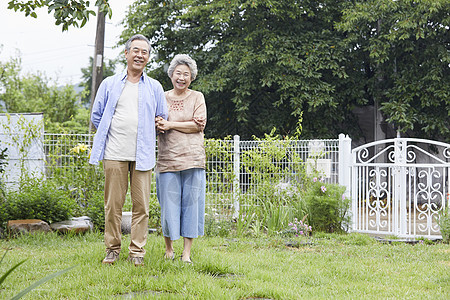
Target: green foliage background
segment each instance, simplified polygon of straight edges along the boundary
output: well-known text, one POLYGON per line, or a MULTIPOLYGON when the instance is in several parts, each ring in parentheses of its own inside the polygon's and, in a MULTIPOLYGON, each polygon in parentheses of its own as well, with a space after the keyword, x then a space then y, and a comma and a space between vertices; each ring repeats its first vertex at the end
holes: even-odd
POLYGON ((67 85, 59 87, 56 80, 49 78, 42 72, 22 74, 21 57, 14 57, 5 62, 0 62, 0 66, 3 72, 0 78, 0 112, 15 113, 34 113, 39 112, 44 114, 45 130, 48 132, 54 132, 69 131, 82 133, 87 132, 88 120, 88 111, 80 105, 77 93, 75 91, 73 86, 67 85))
POLYGON ((199 67, 199 77, 191 86, 205 93, 208 106, 208 136, 217 138, 238 133, 243 139, 250 139, 252 135, 261 137, 275 126, 278 134, 289 135, 294 131, 299 117, 303 114, 303 138, 329 138, 341 133, 349 134, 355 140, 359 137, 370 138, 370 133, 364 132, 360 125, 357 110, 362 109, 365 113, 362 119, 372 118, 371 108, 381 109, 386 123, 384 130, 389 134, 399 130, 405 134, 448 141, 450 124, 449 62, 448 37, 450 2, 446 0, 383 0, 353 1, 329 0, 320 1, 220 0, 211 1, 203 0, 138 0, 132 4, 125 20, 126 29, 122 34, 120 44, 124 43, 132 34, 141 33, 151 38, 156 54, 152 59, 152 66, 157 66, 149 73, 162 82, 166 90, 172 87, 165 71, 172 57, 179 53, 187 53, 196 59, 199 67))
MULTIPOLYGON (((303 138, 333 138, 340 133, 349 134, 355 141, 361 138, 369 141, 374 140, 373 131, 363 123, 373 126, 374 110, 382 113, 381 126, 386 138, 393 137, 397 130, 408 136, 429 138, 448 142, 450 138, 450 104, 448 34, 450 23, 450 2, 446 0, 357 0, 353 1, 327 0, 322 1, 294 0, 275 1, 271 0, 138 0, 133 3, 124 21, 125 29, 118 43, 121 47, 132 34, 141 33, 150 38, 155 51, 149 65, 149 74, 161 81, 166 90, 173 88, 165 70, 172 57, 179 53, 188 53, 197 60, 200 75, 191 88, 202 91, 207 98, 208 116, 207 137, 220 138, 236 134, 248 141, 253 135, 261 137, 276 127, 277 133, 285 136, 294 134, 299 119, 303 117, 303 138)), ((46 116, 46 131, 86 132, 88 127, 88 110, 80 104, 88 102, 90 86, 89 68, 83 68, 85 90, 80 103, 70 87, 56 88, 43 73, 20 76, 20 57, 2 64, 3 73, 0 79, 0 98, 6 104, 2 111, 17 112, 44 112, 46 116)), ((55 20, 65 28, 82 25, 94 11, 86 9, 86 1, 66 1, 68 5, 62 6, 54 1, 9 1, 9 8, 34 16, 35 7, 48 7, 55 15, 55 20)), ((105 76, 113 72, 115 60, 105 64, 105 76)), ((96 1, 104 11, 110 12, 107 1, 96 1)))

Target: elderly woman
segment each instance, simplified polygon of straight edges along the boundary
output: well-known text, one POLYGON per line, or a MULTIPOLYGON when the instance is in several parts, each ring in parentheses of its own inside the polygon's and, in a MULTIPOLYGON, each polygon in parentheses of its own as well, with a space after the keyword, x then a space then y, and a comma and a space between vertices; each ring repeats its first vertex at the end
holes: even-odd
POLYGON ((204 234, 204 219, 206 180, 205 171, 206 158, 204 146, 204 131, 207 115, 204 97, 202 93, 189 89, 190 84, 197 76, 197 64, 189 55, 179 54, 174 57, 168 69, 168 73, 174 87, 165 93, 169 113, 167 121, 160 117, 156 118, 156 125, 159 132, 158 141, 158 156, 156 170, 157 197, 161 207, 161 224, 166 247, 165 258, 174 260, 175 256, 173 245, 173 241, 179 239, 181 235, 184 239, 184 249, 181 256, 181 260, 191 264, 191 248, 194 238, 204 234))

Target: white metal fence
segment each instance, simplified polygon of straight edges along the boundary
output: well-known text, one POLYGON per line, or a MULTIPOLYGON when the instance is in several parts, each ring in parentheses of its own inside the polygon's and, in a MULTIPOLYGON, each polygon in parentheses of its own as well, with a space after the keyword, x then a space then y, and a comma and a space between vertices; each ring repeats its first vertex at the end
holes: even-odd
MULTIPOLYGON (((247 141, 240 141, 239 136, 222 140, 209 139, 204 142, 207 155, 207 209, 219 218, 228 218, 239 211, 239 207, 257 203, 257 199, 264 199, 261 194, 268 182, 273 186, 282 188, 291 185, 298 185, 304 175, 318 170, 327 183, 337 183, 346 187, 346 196, 352 199, 352 231, 413 237, 418 236, 441 237, 436 221, 440 212, 449 207, 450 185, 450 145, 438 142, 414 139, 395 139, 370 143, 352 150, 350 137, 340 134, 339 139, 321 140, 288 140, 270 139, 247 141)), ((45 172, 47 177, 62 176, 81 176, 78 171, 88 167, 87 152, 82 156, 73 149, 78 145, 91 146, 92 136, 85 134, 47 134, 43 138, 43 151, 45 159, 45 172)), ((104 173, 99 169, 94 169, 96 178, 104 173)), ((153 184, 153 198, 157 192, 153 184)))
MULTIPOLYGON (((227 217, 237 212, 240 204, 245 206, 245 201, 253 196, 258 191, 260 178, 257 168, 250 166, 255 153, 263 155, 267 151, 277 152, 279 148, 281 152, 270 157, 270 163, 276 171, 292 175, 283 177, 279 174, 273 173, 269 176, 280 178, 280 184, 289 184, 292 180, 296 180, 296 170, 301 164, 309 173, 313 168, 321 171, 326 182, 338 183, 339 140, 335 139, 325 140, 310 140, 240 141, 239 136, 233 138, 221 140, 207 139, 205 145, 207 156, 207 208, 223 217, 227 217)), ((67 176, 71 173, 71 164, 76 153, 70 150, 80 144, 84 144, 90 148, 93 137, 86 134, 52 134, 46 133, 44 137, 44 149, 46 160, 46 175, 51 178, 56 170, 60 177, 65 171, 67 176)), ((153 184, 153 194, 157 193, 153 184)))

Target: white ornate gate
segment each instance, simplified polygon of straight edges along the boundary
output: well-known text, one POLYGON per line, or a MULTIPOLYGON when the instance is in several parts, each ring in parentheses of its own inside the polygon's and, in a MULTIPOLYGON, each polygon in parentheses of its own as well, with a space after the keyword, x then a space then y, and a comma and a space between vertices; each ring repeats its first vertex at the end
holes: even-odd
POLYGON ((402 237, 414 237, 421 236, 431 238, 436 238, 440 237, 439 227, 436 221, 440 211, 449 206, 450 166, 450 145, 434 141, 410 138, 397 138, 370 143, 359 147, 352 150, 351 174, 352 224, 353 231, 381 234, 390 234, 402 237))

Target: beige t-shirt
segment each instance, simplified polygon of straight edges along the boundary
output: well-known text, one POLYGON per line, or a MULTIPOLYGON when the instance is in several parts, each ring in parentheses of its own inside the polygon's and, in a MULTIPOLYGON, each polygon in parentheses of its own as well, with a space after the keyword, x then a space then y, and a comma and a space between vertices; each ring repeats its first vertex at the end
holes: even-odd
POLYGON ((207 113, 204 95, 200 92, 189 90, 191 92, 183 99, 179 99, 175 100, 170 97, 168 92, 165 93, 169 113, 168 116, 168 121, 178 122, 189 121, 194 121, 197 125, 200 131, 195 133, 185 133, 175 130, 170 130, 162 134, 158 134, 158 148, 157 171, 162 172, 175 172, 193 168, 205 168, 206 164, 206 157, 204 145, 204 135, 203 130, 206 124, 207 113))
POLYGON ((115 112, 112 119, 109 131, 107 136, 105 150, 104 159, 122 161, 136 161, 136 155, 137 132, 138 124, 138 88, 139 82, 133 83, 126 81, 124 88, 115 108, 115 112))

